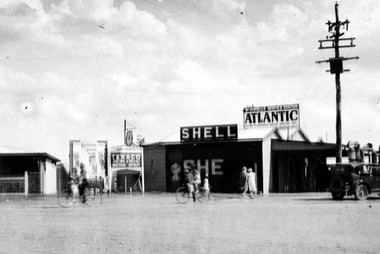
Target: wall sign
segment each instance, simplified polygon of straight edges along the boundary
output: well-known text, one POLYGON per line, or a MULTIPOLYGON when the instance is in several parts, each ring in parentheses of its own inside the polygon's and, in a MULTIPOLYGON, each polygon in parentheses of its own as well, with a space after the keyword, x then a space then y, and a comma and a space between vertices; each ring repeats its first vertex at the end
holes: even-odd
POLYGON ((128 151, 124 151, 122 152, 111 152, 111 167, 114 168, 124 168, 137 167, 141 167, 141 160, 142 156, 141 152, 128 151))
POLYGON ((244 107, 243 112, 244 126, 266 126, 289 127, 300 127, 300 117, 299 104, 289 104, 287 105, 265 106, 256 106, 244 107))
POLYGON ((180 140, 184 142, 188 142, 211 141, 232 140, 236 140, 238 137, 238 131, 237 124, 230 125, 204 126, 180 127, 180 140))

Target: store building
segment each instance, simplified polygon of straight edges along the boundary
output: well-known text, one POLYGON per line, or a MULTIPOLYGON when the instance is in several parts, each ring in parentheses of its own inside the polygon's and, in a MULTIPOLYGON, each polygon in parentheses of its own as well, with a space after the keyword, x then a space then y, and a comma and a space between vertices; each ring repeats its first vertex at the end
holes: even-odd
POLYGON ((59 159, 47 153, 32 152, 8 147, 0 146, 0 193, 24 193, 55 194, 57 191, 57 168, 56 163, 60 161, 59 159))
POLYGON ((183 180, 183 170, 188 167, 191 163, 195 163, 203 179, 207 173, 213 192, 237 192, 239 175, 243 166, 253 169, 256 173, 258 191, 265 194, 275 192, 293 192, 324 191, 328 185, 328 172, 325 158, 335 156, 335 144, 328 144, 321 142, 311 142, 299 125, 299 109, 297 104, 244 109, 244 125, 240 127, 236 124, 181 127, 178 132, 160 142, 144 146, 145 177, 146 191, 175 191, 183 180), (297 122, 294 124, 287 124, 287 122, 297 122), (257 124, 261 126, 248 126, 257 124))

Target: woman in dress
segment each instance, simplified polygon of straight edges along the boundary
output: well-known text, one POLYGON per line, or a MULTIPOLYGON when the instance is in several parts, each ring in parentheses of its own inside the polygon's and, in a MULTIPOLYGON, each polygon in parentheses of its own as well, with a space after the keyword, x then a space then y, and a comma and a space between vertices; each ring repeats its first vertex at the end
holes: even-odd
POLYGON ((244 197, 248 189, 250 197, 252 198, 254 197, 254 193, 256 193, 256 177, 255 172, 253 172, 252 168, 250 168, 247 170, 247 174, 246 187, 243 193, 243 195, 244 197))

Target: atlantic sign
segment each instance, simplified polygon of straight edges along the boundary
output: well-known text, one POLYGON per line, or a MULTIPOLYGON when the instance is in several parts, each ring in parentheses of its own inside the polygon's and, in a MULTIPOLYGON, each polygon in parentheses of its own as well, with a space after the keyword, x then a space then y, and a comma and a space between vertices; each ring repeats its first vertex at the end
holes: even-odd
POLYGON ((238 138, 238 131, 237 124, 230 125, 223 125, 203 126, 181 127, 180 130, 180 140, 186 142, 210 141, 232 140, 238 138))
POLYGON ((244 107, 243 112, 244 126, 266 126, 289 127, 300 127, 300 119, 299 104, 289 104, 287 105, 263 106, 254 106, 244 107))

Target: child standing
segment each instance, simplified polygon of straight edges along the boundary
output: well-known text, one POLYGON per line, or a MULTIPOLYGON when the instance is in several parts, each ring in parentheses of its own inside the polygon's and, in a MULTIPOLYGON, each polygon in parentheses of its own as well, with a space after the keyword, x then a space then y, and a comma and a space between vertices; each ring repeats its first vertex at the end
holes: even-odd
POLYGON ((203 190, 206 192, 210 192, 210 188, 208 176, 206 173, 204 181, 203 190))

